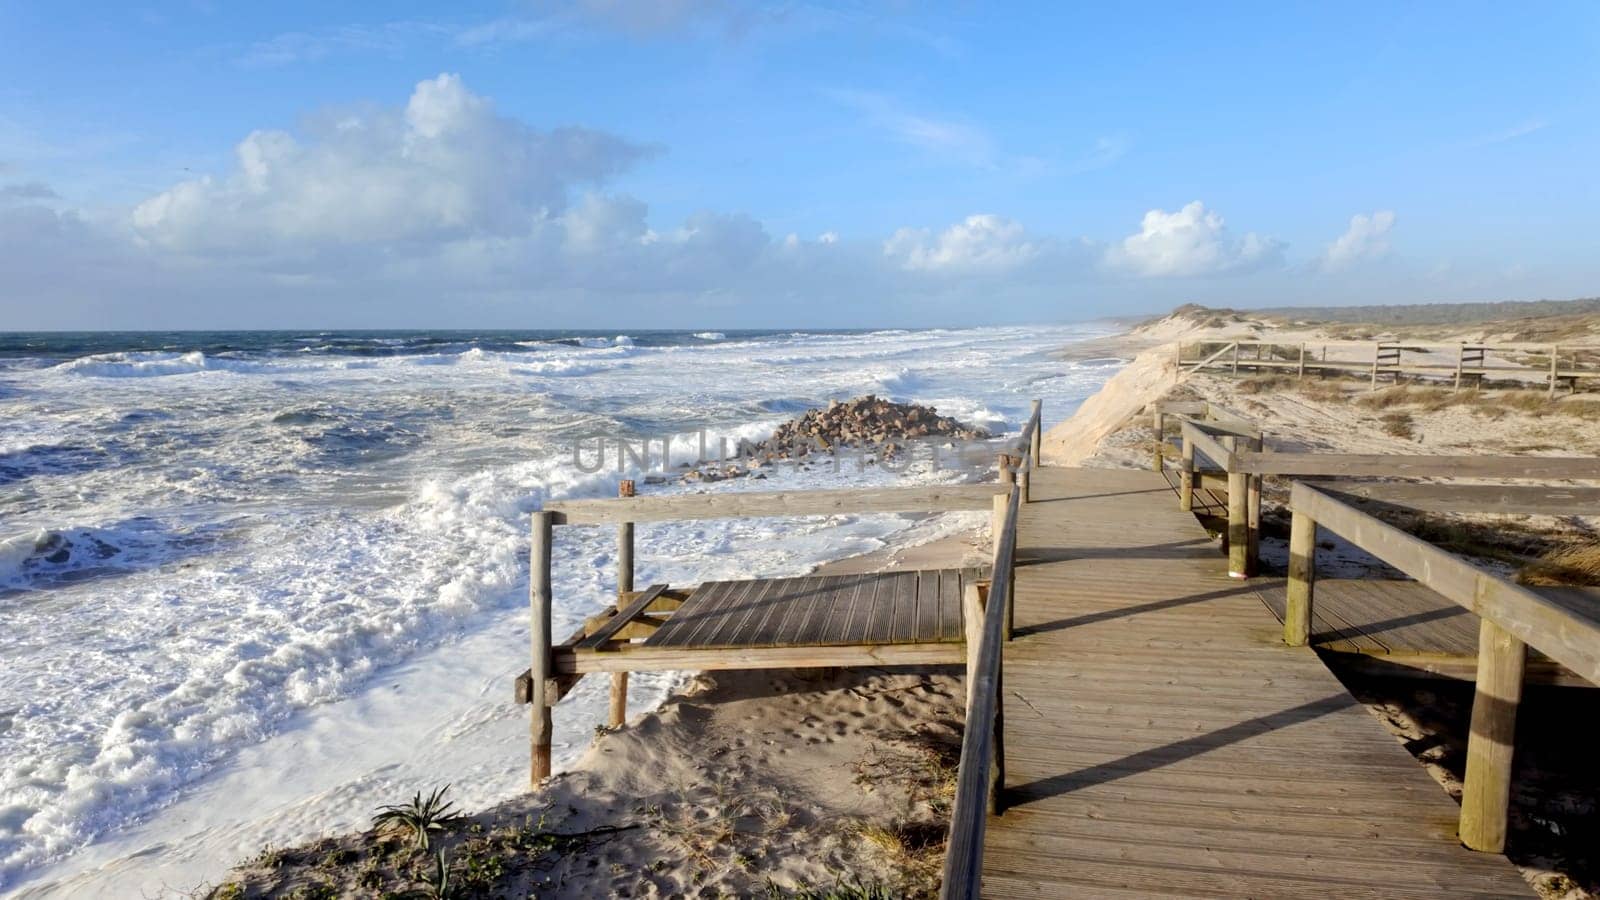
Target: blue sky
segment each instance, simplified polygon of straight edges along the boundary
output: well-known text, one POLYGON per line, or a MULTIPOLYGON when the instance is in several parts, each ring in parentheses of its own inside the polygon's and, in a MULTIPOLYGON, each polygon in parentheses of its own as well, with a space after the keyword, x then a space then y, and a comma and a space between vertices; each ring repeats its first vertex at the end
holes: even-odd
POLYGON ((101 327, 916 325, 1078 319, 1200 302, 1241 305, 1558 297, 1600 294, 1600 258, 1593 235, 1600 166, 1600 8, 1593 4, 1147 4, 748 4, 710 0, 592 0, 568 4, 22 4, 0 3, 0 328, 101 327))

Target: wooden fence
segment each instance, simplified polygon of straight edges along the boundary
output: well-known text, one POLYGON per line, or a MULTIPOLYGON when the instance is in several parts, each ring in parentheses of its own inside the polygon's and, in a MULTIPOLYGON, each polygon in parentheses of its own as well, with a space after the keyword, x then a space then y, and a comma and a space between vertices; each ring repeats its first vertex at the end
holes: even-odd
MULTIPOLYGON (((1518 480, 1600 480, 1600 457, 1563 457, 1355 454, 1268 451, 1263 432, 1235 413, 1215 404, 1162 402, 1152 405, 1157 444, 1153 457, 1156 471, 1164 470, 1166 459, 1176 456, 1180 482, 1179 508, 1191 509, 1197 488, 1210 487, 1227 491, 1229 573, 1239 578, 1257 574, 1263 480, 1266 476, 1337 478, 1360 477, 1397 478, 1422 477, 1518 480), (1174 449, 1168 442, 1168 422, 1176 420, 1182 444, 1174 449)), ((1600 493, 1591 489, 1545 488, 1547 502, 1538 502, 1538 495, 1515 491, 1516 508, 1499 509, 1498 504, 1463 510, 1468 494, 1454 493, 1456 511, 1543 512, 1552 508, 1565 508, 1564 491, 1588 500, 1600 499, 1600 493)), ((1477 485, 1472 488, 1486 502, 1505 489, 1492 485, 1477 485)), ((1389 496, 1404 496, 1408 487, 1399 485, 1389 496)))
POLYGON ((1398 382, 1408 376, 1450 382, 1457 388, 1495 378, 1545 385, 1552 397, 1562 382, 1575 391, 1580 380, 1600 380, 1600 346, 1535 343, 1447 343, 1408 341, 1329 341, 1292 343, 1244 340, 1176 344, 1175 356, 1180 371, 1191 374, 1204 369, 1288 374, 1303 378, 1307 375, 1348 374, 1367 376, 1374 390, 1383 376, 1398 382))

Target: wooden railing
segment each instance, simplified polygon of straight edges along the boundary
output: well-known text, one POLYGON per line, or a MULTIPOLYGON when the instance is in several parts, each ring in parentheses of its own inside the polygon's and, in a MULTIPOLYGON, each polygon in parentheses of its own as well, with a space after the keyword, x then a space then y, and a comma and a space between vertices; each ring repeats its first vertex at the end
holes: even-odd
POLYGON ((1428 342, 1424 341, 1345 341, 1277 342, 1266 340, 1218 341, 1195 344, 1194 358, 1185 359, 1185 343, 1177 343, 1175 353, 1180 371, 1186 375, 1208 368, 1292 374, 1298 376, 1336 372, 1368 376, 1374 389, 1382 375, 1398 378, 1408 375, 1450 381, 1459 389, 1468 378, 1475 381, 1497 376, 1535 383, 1544 382, 1551 396, 1563 380, 1575 388, 1579 379, 1600 379, 1600 346, 1541 343, 1428 342), (1208 348, 1221 346, 1207 355, 1208 348))
MULTIPOLYGON (((632 482, 623 481, 619 498, 557 501, 532 514, 530 590, 531 667, 515 679, 515 700, 533 705, 532 746, 532 782, 536 785, 550 773, 552 729, 550 709, 583 676, 556 672, 554 662, 557 646, 552 630, 553 588, 552 565, 555 525, 616 525, 618 532, 617 603, 591 619, 560 647, 591 639, 598 635, 633 637, 652 626, 652 614, 669 612, 683 602, 686 594, 657 587, 645 592, 634 592, 634 526, 636 522, 724 518, 992 510, 998 519, 1008 497, 1028 491, 1028 478, 1039 451, 1041 402, 1034 400, 1028 422, 1011 447, 1026 449, 1016 458, 1004 453, 999 470, 999 483, 807 491, 750 491, 646 497, 633 497, 632 482)), ((625 717, 628 671, 612 671, 609 725, 620 725, 625 717)), ((1005 608, 1005 632, 1009 636, 1011 610, 1005 608)))
MULTIPOLYGON (((1577 615, 1530 590, 1495 575, 1363 512, 1328 488, 1297 481, 1291 491, 1292 518, 1284 638, 1291 645, 1306 645, 1310 636, 1316 566, 1317 528, 1326 528, 1480 617, 1477 682, 1471 720, 1459 831, 1461 842, 1476 850, 1500 852, 1504 849, 1517 709, 1522 688, 1526 649, 1530 645, 1592 683, 1600 684, 1600 623, 1577 615)), ((1589 494, 1564 499, 1545 488, 1514 489, 1496 488, 1520 506, 1550 512, 1591 513, 1594 508, 1589 494)), ((1408 485, 1411 500, 1421 509, 1442 504, 1458 510, 1464 499, 1453 486, 1408 485)))
POLYGON ((988 816, 1000 813, 1000 792, 1004 786, 1003 649, 1011 637, 1014 614, 1014 571, 1018 518, 1022 505, 1029 502, 1028 488, 1041 446, 1040 403, 1035 400, 1030 418, 1017 445, 1026 449, 1017 469, 1020 477, 1009 493, 995 497, 994 552, 991 581, 987 590, 974 584, 963 599, 967 649, 967 711, 943 873, 942 899, 980 897, 984 839, 988 816))
MULTIPOLYGON (((1513 480, 1600 480, 1600 457, 1566 457, 1358 454, 1269 451, 1265 448, 1264 434, 1244 418, 1212 403, 1160 403, 1153 405, 1158 443, 1154 456, 1155 469, 1163 471, 1166 457, 1176 456, 1180 480, 1179 508, 1192 510, 1196 488, 1207 487, 1208 478, 1225 477, 1225 481, 1213 484, 1227 492, 1229 573, 1239 577, 1254 575, 1258 570, 1262 485, 1265 476, 1337 478, 1346 477, 1408 478, 1413 477, 1474 478, 1513 480), (1176 418, 1182 443, 1176 451, 1168 442, 1166 420, 1176 418)), ((1479 493, 1494 492, 1495 486, 1475 486, 1479 493)), ((1521 494, 1525 506, 1531 502, 1531 495, 1521 494)), ((1581 495, 1593 499, 1600 494, 1590 493, 1581 495)), ((1491 506, 1476 511, 1495 511, 1491 506)))

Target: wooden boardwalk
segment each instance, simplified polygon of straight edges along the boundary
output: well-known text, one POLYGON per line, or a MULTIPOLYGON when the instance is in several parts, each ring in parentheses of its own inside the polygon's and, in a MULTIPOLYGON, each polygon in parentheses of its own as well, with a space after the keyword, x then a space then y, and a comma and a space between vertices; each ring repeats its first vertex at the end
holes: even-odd
MULTIPOLYGON (((1416 581, 1403 580, 1318 578, 1312 617, 1311 643, 1319 649, 1348 656, 1353 664, 1380 663, 1383 671, 1398 672, 1398 667, 1467 680, 1476 678, 1479 617, 1416 581)), ((1577 587, 1534 588, 1534 591, 1574 614, 1592 620, 1600 619, 1600 589, 1577 587)), ((1529 683, 1550 683, 1582 687, 1594 686, 1536 650, 1529 648, 1525 674, 1529 683)), ((1281 623, 1285 609, 1285 581, 1277 578, 1255 579, 1264 602, 1281 623)))
POLYGON ((1469 852, 1456 841, 1457 805, 1306 648, 1289 648, 1252 584, 1228 579, 1214 545, 1192 516, 1175 508, 1167 482, 1153 471, 1042 469, 1033 473, 1032 502, 1021 507, 1015 600, 1016 636, 1003 655, 1006 811, 988 822, 983 859, 984 897, 1045 897, 1508 897, 1531 893, 1517 872, 1502 856, 1469 852))

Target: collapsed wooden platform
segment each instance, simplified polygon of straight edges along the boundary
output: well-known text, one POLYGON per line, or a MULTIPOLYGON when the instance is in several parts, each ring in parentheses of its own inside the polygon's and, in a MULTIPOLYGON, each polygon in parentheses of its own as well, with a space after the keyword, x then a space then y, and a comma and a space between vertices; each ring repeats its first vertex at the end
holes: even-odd
MULTIPOLYGON (((1341 655, 1341 662, 1390 674, 1413 673, 1471 680, 1476 678, 1479 630, 1478 617, 1419 582, 1407 580, 1323 578, 1317 582, 1317 602, 1312 611, 1311 644, 1321 650, 1341 655)), ((1533 590, 1578 616, 1600 622, 1600 589, 1577 587, 1540 587, 1533 590)), ((1595 685, 1531 648, 1526 663, 1527 682, 1591 688, 1595 685)), ((1281 623, 1285 619, 1286 582, 1278 577, 1253 580, 1259 596, 1281 623)))
POLYGON ((682 669, 777 668, 865 665, 955 663, 964 660, 962 598, 968 585, 976 584, 984 574, 976 568, 709 582, 675 595, 660 585, 586 624, 585 633, 553 648, 556 674, 682 669))

